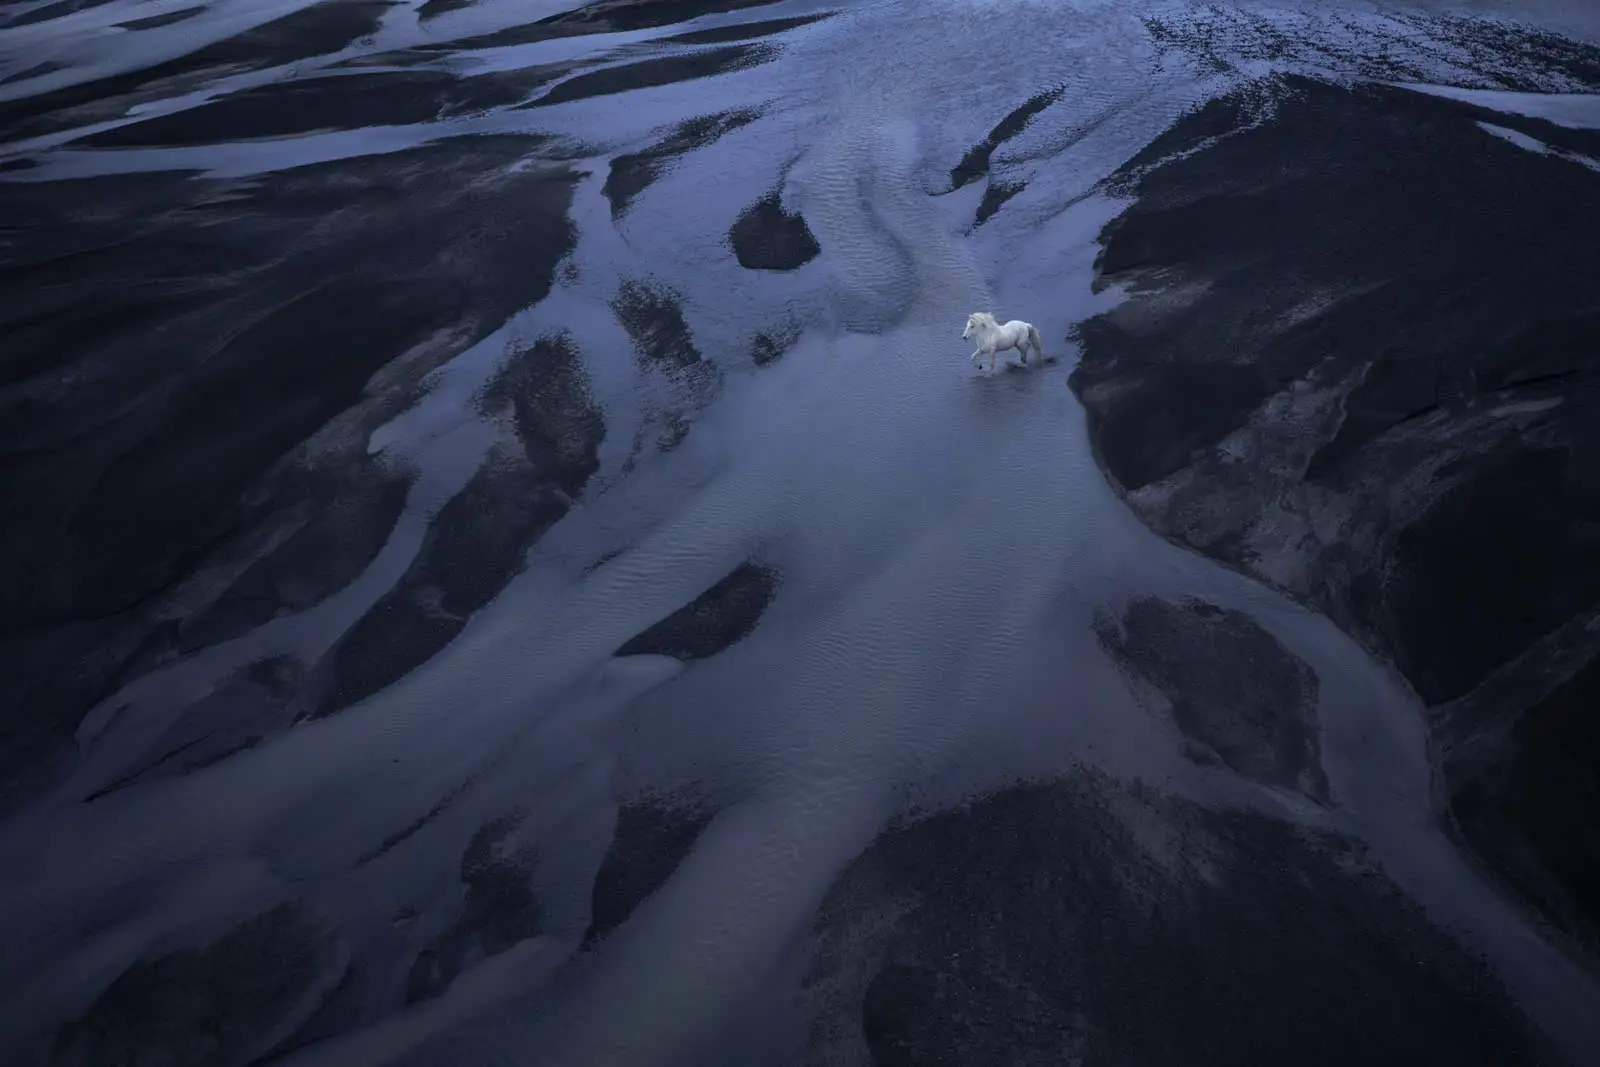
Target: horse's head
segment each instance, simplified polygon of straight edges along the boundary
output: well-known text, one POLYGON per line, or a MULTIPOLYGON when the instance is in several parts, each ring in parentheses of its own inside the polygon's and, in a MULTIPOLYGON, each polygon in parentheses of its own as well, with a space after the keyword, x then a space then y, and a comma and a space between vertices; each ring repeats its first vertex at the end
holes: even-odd
POLYGON ((963 340, 969 339, 979 323, 979 315, 975 313, 968 316, 964 330, 961 336, 963 340))

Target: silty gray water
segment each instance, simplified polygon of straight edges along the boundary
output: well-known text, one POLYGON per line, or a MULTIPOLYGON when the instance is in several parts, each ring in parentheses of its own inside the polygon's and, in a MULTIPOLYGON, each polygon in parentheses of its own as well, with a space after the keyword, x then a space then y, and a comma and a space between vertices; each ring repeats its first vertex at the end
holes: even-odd
MULTIPOLYGON (((1415 702, 1332 625, 1148 533, 1117 503, 1086 453, 1081 411, 1063 385, 1065 366, 975 380, 957 335, 966 312, 986 307, 1034 319, 1060 354, 1065 326, 1116 299, 1089 294, 1093 235, 1117 205, 1086 194, 1111 162, 1144 144, 1208 84, 1187 71, 1150 79, 1149 50, 1134 22, 1089 4, 1077 52, 1024 42, 993 8, 981 9, 984 29, 952 43, 947 21, 887 5, 806 34, 770 95, 784 102, 778 133, 799 148, 784 189, 826 249, 820 301, 833 311, 762 377, 733 381, 697 427, 696 445, 554 529, 532 567, 433 661, 364 704, 207 770, 84 808, 66 804, 113 776, 185 692, 202 692, 227 662, 246 662, 275 638, 261 634, 145 681, 86 723, 89 761, 46 805, 10 823, 0 841, 7 868, 34 872, 3 899, 14 930, 1 957, 8 979, 37 976, 0 1018, 16 1034, 38 1015, 67 1016, 139 951, 167 936, 199 938, 298 884, 341 918, 357 954, 384 959, 387 904, 449 888, 420 855, 520 797, 552 798, 543 820, 571 838, 573 862, 546 875, 552 897, 581 897, 582 855, 604 845, 617 786, 698 776, 736 794, 668 884, 552 992, 514 1000, 550 978, 563 946, 541 943, 420 1012, 305 1054, 302 1062, 452 1062, 469 1049, 489 1063, 706 1063, 758 987, 782 971, 830 881, 915 792, 923 803, 1084 762, 1199 798, 1344 830, 1368 840, 1397 881, 1495 964, 1511 987, 1570 1048, 1596 1040, 1595 990, 1482 884, 1441 836, 1431 814, 1423 736, 1415 702), (1141 595, 1196 596, 1249 611, 1321 676, 1321 754, 1336 807, 1328 813, 1191 763, 1122 686, 1090 632, 1095 611, 1141 595), (987 269, 959 231, 971 205, 925 194, 946 139, 925 100, 966 108, 1001 80, 1036 86, 1035 66, 1062 76, 1079 90, 1050 204, 1023 204, 1048 227, 996 229, 1004 246, 987 269), (758 551, 785 575, 782 593, 755 635, 690 673, 655 657, 609 662, 613 650, 758 551), (607 510, 642 538, 586 575, 559 550, 582 542, 607 510), (351 867, 374 841, 451 795, 456 804, 407 850, 351 867), (1015 67, 980 78, 962 61, 977 39, 1018 50, 1015 67), (619 738, 616 719, 629 706, 639 734, 619 738)), ((420 466, 410 514, 421 517, 467 478, 493 432, 463 415, 447 374, 421 408, 374 441, 420 466)), ((561 323, 583 336, 604 335, 579 282, 519 325, 561 323)), ((458 361, 465 395, 491 361, 500 334, 458 361)), ((326 641, 336 622, 276 628, 282 642, 326 641)), ((702 106, 688 89, 649 119, 702 106)), ((398 563, 381 557, 370 572, 376 588, 398 563)), ((405 526, 390 547, 405 557, 405 526)))

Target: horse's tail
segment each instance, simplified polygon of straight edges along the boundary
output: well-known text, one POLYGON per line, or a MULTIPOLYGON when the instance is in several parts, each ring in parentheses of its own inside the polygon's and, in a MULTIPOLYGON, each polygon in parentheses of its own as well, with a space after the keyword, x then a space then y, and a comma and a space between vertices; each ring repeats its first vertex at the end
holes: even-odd
POLYGON ((1028 324, 1029 345, 1033 348, 1035 356, 1042 361, 1044 358, 1041 335, 1034 325, 1028 324))

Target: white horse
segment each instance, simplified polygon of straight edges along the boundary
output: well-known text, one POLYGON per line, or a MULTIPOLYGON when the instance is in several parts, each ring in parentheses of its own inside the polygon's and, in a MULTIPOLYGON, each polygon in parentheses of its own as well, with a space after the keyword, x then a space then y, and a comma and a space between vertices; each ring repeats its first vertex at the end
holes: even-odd
POLYGON ((976 312, 969 315, 962 336, 964 340, 975 336, 977 348, 969 358, 976 366, 984 354, 989 357, 989 373, 995 370, 998 350, 1014 348, 1019 352, 1022 362, 1026 365, 1029 348, 1041 361, 1044 356, 1040 334, 1032 324, 1021 320, 1012 320, 1001 326, 990 312, 976 312))

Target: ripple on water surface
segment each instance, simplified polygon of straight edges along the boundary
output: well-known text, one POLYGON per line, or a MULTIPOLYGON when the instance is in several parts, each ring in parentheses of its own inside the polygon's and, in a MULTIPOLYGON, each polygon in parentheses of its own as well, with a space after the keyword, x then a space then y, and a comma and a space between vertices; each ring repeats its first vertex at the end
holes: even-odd
MULTIPOLYGON (((37 46, 0 89, 9 170, 0 197, 29 211, 0 280, 21 350, 4 356, 6 487, 35 510, 16 528, 5 655, 84 680, 35 718, 18 766, 58 749, 77 724, 78 755, 22 789, 0 832, 5 888, 0 1045, 61 1065, 165 1051, 179 1062, 454 1063, 906 1062, 959 1049, 963 1063, 1014 1063, 1017 1052, 1186 1064, 1201 1046, 1224 1058, 1544 1060, 1548 1052, 1495 984, 1430 918, 1484 952, 1517 996, 1560 984, 1540 1018, 1571 1044, 1591 995, 1467 869, 1431 822, 1425 740, 1413 701, 1332 625, 1138 526, 1089 456, 1083 413, 1066 387, 1073 325, 1123 300, 1095 286, 1101 229, 1128 206, 1111 172, 1163 159, 1162 132, 1191 107, 1276 67, 1502 87, 1517 59, 1457 22, 1333 7, 1056 5, 603 2, 528 17, 504 2, 322 3, 249 13, 227 1, 172 19, 111 3, 31 7, 10 25, 37 46), (959 326, 981 308, 1039 324, 1052 361, 990 377, 973 375, 959 326), (134 59, 109 59, 110 27, 133 25, 134 59), (1396 1027, 1367 1015, 1395 998, 1421 1005, 1396 1027), (1237 954, 1271 942, 1304 968, 1237 954)), ((1562 47, 1545 80, 1579 79, 1583 53, 1562 47)))

